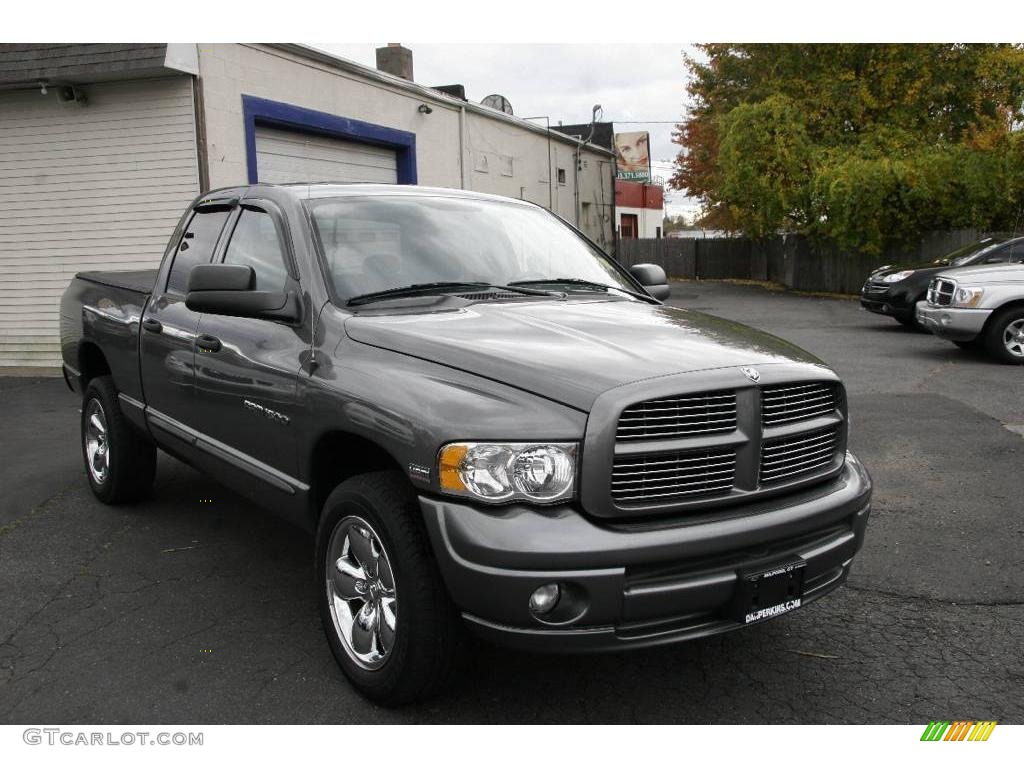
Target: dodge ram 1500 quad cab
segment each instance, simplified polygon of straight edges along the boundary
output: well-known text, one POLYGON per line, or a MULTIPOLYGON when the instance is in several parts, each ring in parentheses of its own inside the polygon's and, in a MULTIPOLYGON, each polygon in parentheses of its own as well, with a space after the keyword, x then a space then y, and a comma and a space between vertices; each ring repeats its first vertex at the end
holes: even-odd
POLYGON ((329 645, 344 673, 366 697, 392 704, 418 699, 443 686, 463 654, 466 629, 500 643, 544 651, 612 650, 672 643, 744 627, 797 609, 842 585, 865 534, 872 486, 863 465, 847 450, 847 402, 843 384, 823 362, 785 341, 726 320, 661 304, 669 290, 664 271, 650 264, 624 269, 561 219, 530 203, 459 191, 391 185, 250 185, 205 193, 185 211, 155 272, 86 272, 75 277, 61 303, 65 379, 83 398, 81 429, 86 476, 97 498, 111 504, 141 499, 152 486, 158 447, 315 534, 316 596, 329 645))

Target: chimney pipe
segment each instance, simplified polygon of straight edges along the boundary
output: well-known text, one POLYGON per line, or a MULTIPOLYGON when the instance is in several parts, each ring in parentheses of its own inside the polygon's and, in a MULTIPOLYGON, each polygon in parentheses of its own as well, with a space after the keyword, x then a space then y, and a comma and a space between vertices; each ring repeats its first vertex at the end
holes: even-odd
POLYGON ((376 48, 376 66, 378 70, 413 82, 413 64, 412 51, 398 43, 389 43, 386 47, 376 48))

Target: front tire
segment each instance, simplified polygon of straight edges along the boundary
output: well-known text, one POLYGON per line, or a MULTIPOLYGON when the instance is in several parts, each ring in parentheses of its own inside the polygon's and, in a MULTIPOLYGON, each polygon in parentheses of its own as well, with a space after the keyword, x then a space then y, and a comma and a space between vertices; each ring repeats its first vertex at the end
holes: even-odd
POLYGON ((985 345, 990 354, 1002 362, 1008 364, 1024 364, 1024 307, 1011 307, 996 314, 989 322, 985 335, 985 345))
POLYGON ((463 628, 438 572, 420 517, 417 499, 405 478, 397 472, 376 472, 349 478, 332 492, 324 506, 316 538, 317 600, 329 646, 344 674, 365 697, 382 704, 394 706, 431 697, 450 682, 464 654, 463 628))
POLYGON ((86 473, 92 492, 102 502, 113 505, 141 500, 146 497, 152 488, 156 464, 156 447, 129 424, 121 412, 115 388, 111 376, 102 376, 90 380, 84 395, 81 420, 81 437, 86 473))

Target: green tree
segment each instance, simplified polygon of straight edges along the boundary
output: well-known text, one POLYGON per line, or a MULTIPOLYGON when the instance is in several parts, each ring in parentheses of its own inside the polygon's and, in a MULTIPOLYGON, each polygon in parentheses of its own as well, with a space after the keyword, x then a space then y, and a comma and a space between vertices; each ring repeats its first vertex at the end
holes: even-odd
POLYGON ((790 97, 773 95, 757 103, 742 103, 727 113, 720 121, 717 132, 721 135, 718 159, 721 170, 718 192, 728 207, 728 216, 752 236, 763 237, 776 231, 780 226, 797 227, 804 225, 809 207, 807 178, 812 169, 813 147, 808 137, 803 116, 790 97))
POLYGON ((674 136, 681 148, 672 185, 701 200, 706 221, 758 237, 779 230, 804 232, 834 239, 845 246, 877 251, 889 243, 915 239, 923 229, 953 227, 1012 228, 1024 198, 1024 153, 1019 130, 1024 119, 1024 48, 1018 45, 928 45, 714 44, 699 46, 703 56, 687 59, 693 108, 674 136))

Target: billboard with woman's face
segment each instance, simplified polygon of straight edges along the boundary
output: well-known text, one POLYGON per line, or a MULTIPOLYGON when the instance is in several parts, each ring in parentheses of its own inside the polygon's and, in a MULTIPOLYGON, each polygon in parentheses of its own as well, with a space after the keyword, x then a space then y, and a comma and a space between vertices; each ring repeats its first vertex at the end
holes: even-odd
POLYGON ((645 132, 628 132, 614 134, 614 141, 617 160, 617 178, 623 180, 649 182, 651 178, 649 147, 649 134, 645 132))

